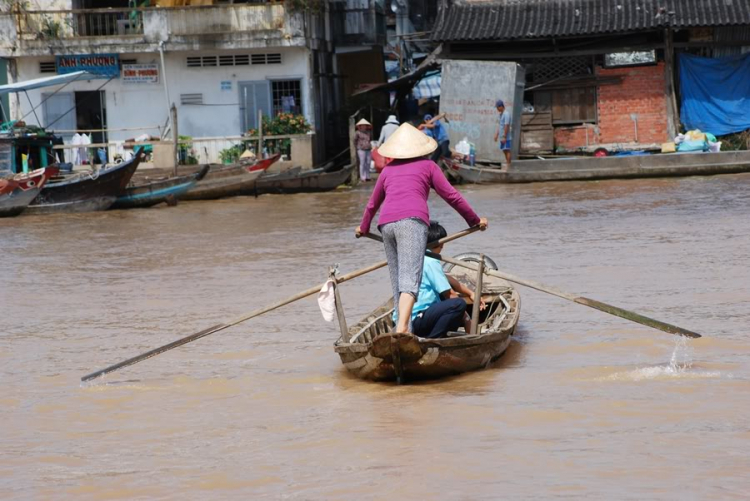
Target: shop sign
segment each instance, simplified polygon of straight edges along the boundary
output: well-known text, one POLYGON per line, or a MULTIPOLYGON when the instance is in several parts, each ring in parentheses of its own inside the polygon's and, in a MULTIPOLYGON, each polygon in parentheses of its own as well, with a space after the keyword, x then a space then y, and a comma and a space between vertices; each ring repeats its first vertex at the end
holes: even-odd
POLYGON ((56 57, 57 74, 66 74, 81 71, 86 71, 90 73, 98 75, 99 78, 108 78, 119 77, 120 73, 119 62, 119 56, 116 54, 92 54, 88 55, 61 55, 56 57))
POLYGON ((122 65, 122 79, 123 83, 132 84, 155 84, 159 82, 159 65, 155 63, 150 64, 126 64, 122 65))

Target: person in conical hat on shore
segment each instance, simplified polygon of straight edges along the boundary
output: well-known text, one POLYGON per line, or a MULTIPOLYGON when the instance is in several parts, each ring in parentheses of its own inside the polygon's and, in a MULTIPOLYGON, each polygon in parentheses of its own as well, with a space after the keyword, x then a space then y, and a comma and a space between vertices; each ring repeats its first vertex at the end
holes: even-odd
POLYGON ((372 124, 363 118, 356 123, 355 142, 359 163, 360 181, 365 182, 370 181, 370 175, 369 175, 371 159, 371 151, 372 147, 371 142, 372 138, 371 133, 372 124))
POLYGON ((417 297, 422 277, 424 252, 426 248, 430 218, 427 200, 431 188, 462 216, 470 226, 478 226, 483 230, 487 228, 487 219, 479 217, 464 198, 451 186, 438 166, 427 157, 438 148, 437 142, 408 123, 403 123, 378 150, 382 155, 393 160, 382 170, 355 234, 358 238, 370 231, 370 226, 376 212, 380 209, 378 228, 382 234, 394 298, 394 307, 397 313, 396 332, 411 332, 411 313, 417 297))

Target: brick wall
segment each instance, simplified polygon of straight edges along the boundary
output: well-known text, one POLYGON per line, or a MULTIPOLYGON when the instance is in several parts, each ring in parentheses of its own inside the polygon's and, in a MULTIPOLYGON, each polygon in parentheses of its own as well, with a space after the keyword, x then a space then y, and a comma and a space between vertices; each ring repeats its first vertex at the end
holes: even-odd
POLYGON ((601 86, 598 93, 598 108, 601 139, 603 143, 626 142, 636 142, 634 123, 629 114, 638 114, 638 143, 662 143, 667 141, 667 107, 665 91, 665 67, 663 62, 656 65, 609 69, 597 67, 597 74, 603 76, 624 76, 622 84, 601 86))
MULTIPOLYGON (((595 68, 598 76, 622 76, 623 80, 620 84, 599 86, 597 98, 598 126, 588 125, 589 144, 630 143, 636 142, 634 122, 629 115, 637 113, 637 142, 642 144, 655 143, 659 144, 670 140, 667 135, 667 108, 665 90, 665 73, 664 62, 657 65, 607 69, 600 67, 595 68)), ((583 126, 559 127, 555 127, 555 146, 567 149, 572 149, 586 146, 586 130, 583 126)))

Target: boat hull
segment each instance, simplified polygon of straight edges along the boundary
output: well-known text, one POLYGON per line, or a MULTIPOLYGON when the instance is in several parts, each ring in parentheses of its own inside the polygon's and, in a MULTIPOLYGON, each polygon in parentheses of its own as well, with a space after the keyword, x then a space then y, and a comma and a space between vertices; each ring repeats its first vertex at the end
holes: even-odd
POLYGON ((0 217, 12 217, 21 214, 34 199, 38 196, 40 189, 38 188, 35 188, 25 191, 18 189, 15 190, 11 193, 4 195, 0 195, 0 217))
POLYGON ((345 183, 351 176, 353 166, 348 166, 338 171, 332 172, 299 171, 295 173, 285 173, 287 172, 260 177, 256 183, 256 190, 257 194, 284 194, 307 193, 332 191, 340 185, 345 183))
POLYGON ((58 172, 57 167, 51 166, 50 167, 39 169, 30 173, 17 175, 12 178, 2 181, 5 186, 0 189, 0 217, 12 217, 21 214, 33 200, 37 197, 47 180, 58 172))
POLYGON ((113 204, 117 197, 126 187, 138 166, 143 156, 140 152, 129 161, 89 174, 79 174, 47 183, 36 198, 27 208, 24 214, 41 214, 63 212, 85 212, 105 210, 113 204))
MULTIPOLYGON (((425 339, 406 333, 393 333, 394 325, 392 318, 393 303, 390 299, 348 330, 348 342, 341 338, 334 344, 334 349, 349 372, 362 379, 374 381, 405 381, 440 378, 485 368, 503 354, 511 343, 520 315, 520 295, 508 282, 488 275, 484 282, 482 296, 489 307, 480 314, 479 333, 474 335, 463 332, 449 333, 448 337, 436 339, 425 339)), ((473 290, 471 272, 458 269, 452 276, 473 290)))
POLYGON ((200 172, 185 176, 179 176, 157 181, 144 183, 126 188, 125 193, 119 196, 110 207, 111 209, 147 208, 162 203, 168 203, 175 202, 180 199, 201 179, 206 175, 209 170, 209 166, 205 166, 200 172))
POLYGON ((269 167, 280 158, 279 154, 270 158, 262 160, 251 166, 237 164, 225 166, 212 167, 205 177, 183 195, 182 200, 213 200, 228 197, 255 194, 256 181, 265 171, 269 167))
POLYGON ((442 378, 485 368, 500 357, 506 351, 512 340, 513 329, 494 335, 492 339, 482 339, 478 336, 463 336, 459 338, 449 338, 450 342, 460 340, 466 344, 462 346, 446 346, 445 342, 423 339, 410 334, 390 333, 381 335, 360 352, 347 351, 339 353, 342 363, 349 372, 362 379, 374 381, 393 381, 399 379, 407 381, 442 378))

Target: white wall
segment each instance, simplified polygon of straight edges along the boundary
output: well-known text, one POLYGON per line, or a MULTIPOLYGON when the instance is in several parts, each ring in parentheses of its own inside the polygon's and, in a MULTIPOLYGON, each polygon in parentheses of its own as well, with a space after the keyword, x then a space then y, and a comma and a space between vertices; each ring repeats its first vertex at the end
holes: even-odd
MULTIPOLYGON (((178 106, 179 134, 197 137, 235 136, 241 134, 238 82, 271 79, 301 79, 303 111, 307 120, 314 125, 314 111, 311 99, 310 84, 311 80, 308 50, 304 48, 272 48, 263 50, 223 51, 198 51, 165 53, 170 100, 178 106), (282 64, 196 68, 187 68, 186 56, 233 54, 282 53, 282 64), (180 104, 180 94, 202 93, 204 104, 215 104, 227 106, 193 106, 180 104), (222 91, 220 85, 222 81, 232 81, 231 91, 222 91)), ((168 105, 164 88, 164 76, 159 65, 160 80, 158 84, 124 84, 121 79, 114 79, 101 89, 105 91, 108 127, 112 129, 164 125, 168 115, 168 105)), ((39 73, 39 61, 53 61, 54 57, 46 58, 29 58, 17 59, 18 81, 22 81, 52 75, 39 73)), ((65 92, 95 90, 107 81, 101 80, 74 82, 60 91, 65 92)), ((32 109, 24 95, 19 95, 20 100, 12 99, 13 117, 18 119, 32 109)), ((160 63, 159 53, 122 54, 120 59, 137 59, 138 63, 160 63)), ((42 93, 54 92, 59 87, 29 91, 31 102, 37 105, 42 101, 42 93)), ((120 140, 140 135, 138 131, 111 132, 110 140, 120 140)), ((36 117, 32 114, 24 119, 28 124, 37 124, 36 117)), ((36 111, 42 122, 46 121, 41 107, 36 111)), ((157 136, 159 131, 153 129, 145 132, 157 136)))

